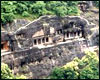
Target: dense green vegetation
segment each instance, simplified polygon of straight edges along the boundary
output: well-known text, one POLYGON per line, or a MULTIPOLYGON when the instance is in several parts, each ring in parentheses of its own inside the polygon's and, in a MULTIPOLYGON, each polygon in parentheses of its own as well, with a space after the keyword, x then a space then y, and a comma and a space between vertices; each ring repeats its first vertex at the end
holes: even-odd
POLYGON ((76 1, 1 1, 1 20, 2 24, 7 24, 5 23, 11 22, 16 18, 25 18, 27 17, 28 19, 32 18, 30 19, 35 19, 39 17, 39 16, 46 15, 55 15, 59 16, 72 15, 79 15, 80 13, 80 12, 77 5, 79 3, 76 1))
POLYGON ((57 67, 53 69, 49 78, 52 79, 99 79, 99 60, 97 54, 98 53, 88 51, 87 53, 86 51, 86 55, 81 59, 76 58, 72 61, 68 63, 62 67, 57 67))
POLYGON ((12 72, 8 66, 7 64, 3 63, 1 65, 1 79, 25 79, 27 78, 23 75, 19 75, 17 74, 16 76, 12 74, 12 72))
POLYGON ((98 8, 99 8, 99 1, 94 1, 94 5, 98 8))

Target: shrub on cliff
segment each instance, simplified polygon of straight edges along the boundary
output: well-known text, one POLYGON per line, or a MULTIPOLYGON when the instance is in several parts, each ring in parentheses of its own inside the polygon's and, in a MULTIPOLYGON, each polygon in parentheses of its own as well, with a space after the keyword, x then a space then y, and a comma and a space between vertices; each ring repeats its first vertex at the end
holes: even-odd
POLYGON ((55 67, 52 72, 50 78, 53 79, 64 79, 64 69, 63 68, 55 67))
POLYGON ((29 13, 25 11, 22 13, 23 18, 24 17, 29 17, 29 13))
POLYGON ((24 11, 28 11, 28 7, 24 4, 19 2, 17 3, 16 4, 17 7, 16 10, 18 14, 22 14, 24 11))
POLYGON ((80 79, 99 79, 99 60, 97 54, 98 53, 92 52, 86 52, 86 56, 83 57, 81 61, 80 59, 79 65, 80 67, 80 65, 84 68, 80 69, 80 79))
POLYGON ((94 1, 94 5, 98 8, 99 8, 99 1, 94 1))
POLYGON ((31 4, 30 11, 31 13, 35 15, 36 15, 36 14, 40 16, 43 15, 43 10, 45 9, 45 5, 44 1, 37 1, 35 4, 34 2, 32 6, 31 4))
POLYGON ((11 71, 7 64, 2 63, 1 66, 1 79, 13 79, 14 77, 14 76, 11 71))
POLYGON ((15 20, 15 17, 13 13, 2 13, 1 17, 1 21, 4 25, 5 24, 8 22, 12 22, 13 20, 14 18, 15 20))
POLYGON ((51 73, 49 78, 53 79, 57 78, 55 79, 99 79, 99 60, 97 54, 95 52, 91 52, 90 51, 86 52, 86 55, 81 59, 76 58, 72 61, 68 63, 62 67, 54 69, 53 70, 51 73))
POLYGON ((15 77, 14 73, 13 75, 11 69, 9 68, 7 64, 3 63, 1 63, 1 79, 25 79, 27 78, 23 75, 20 75, 19 77, 18 73, 15 77))

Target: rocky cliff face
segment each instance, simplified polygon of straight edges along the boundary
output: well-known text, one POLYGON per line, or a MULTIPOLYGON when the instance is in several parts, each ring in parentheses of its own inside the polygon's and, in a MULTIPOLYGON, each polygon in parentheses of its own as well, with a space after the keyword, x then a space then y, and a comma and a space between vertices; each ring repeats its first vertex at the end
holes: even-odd
POLYGON ((80 58, 85 55, 84 54, 83 51, 82 53, 80 47, 78 47, 82 45, 79 45, 79 41, 74 41, 74 42, 63 44, 52 47, 40 49, 36 48, 31 49, 18 52, 13 53, 6 55, 2 55, 1 59, 2 57, 1 61, 7 63, 10 67, 11 68, 14 70, 14 73, 24 73, 22 74, 27 75, 28 78, 32 78, 37 79, 47 77, 50 73, 53 68, 57 66, 62 66, 66 64, 68 62, 72 60, 74 59, 72 58, 78 57, 80 58))
POLYGON ((73 30, 78 29, 82 30, 82 34, 85 38, 89 36, 87 35, 91 33, 90 28, 96 27, 94 26, 96 25, 89 24, 89 22, 85 19, 81 17, 77 16, 71 16, 61 17, 55 16, 51 16, 45 15, 47 16, 43 16, 36 20, 20 28, 16 31, 14 33, 16 36, 16 40, 18 40, 14 43, 16 43, 15 46, 14 46, 16 50, 21 49, 29 48, 33 46, 33 40, 32 36, 38 31, 42 30, 43 28, 44 32, 44 36, 49 35, 50 35, 50 27, 52 27, 55 29, 55 33, 54 31, 55 34, 57 30, 62 29, 63 31, 68 30, 70 30, 75 31, 73 30), (75 25, 75 29, 71 26, 69 25, 72 23, 76 24, 75 25), (47 28, 46 26, 45 28, 44 23, 48 24, 47 28), (19 43, 21 47, 17 46, 18 45, 17 43, 19 43), (20 36, 20 40, 19 38, 20 36))
MULTIPOLYGON (((14 70, 14 73, 18 73, 17 72, 25 75, 29 78, 36 79, 47 77, 50 73, 53 68, 57 66, 62 66, 66 64, 68 62, 72 60, 73 60, 73 58, 77 56, 78 57, 80 58, 85 55, 84 54, 81 50, 80 48, 82 47, 79 47, 83 45, 79 44, 79 40, 69 43, 62 44, 53 46, 53 47, 44 48, 42 49, 34 48, 21 51, 13 52, 9 54, 3 55, 2 54, 1 61, 7 63, 10 67, 10 68, 14 70)), ((97 44, 94 42, 98 42, 99 37, 98 34, 99 36, 98 28, 99 30, 98 26, 99 22, 98 23, 99 19, 98 14, 95 14, 98 16, 94 17, 96 16, 91 14, 84 14, 80 16, 86 18, 89 22, 89 23, 93 22, 98 25, 94 25, 94 23, 91 27, 91 25, 86 26, 86 28, 85 29, 88 35, 88 36, 93 35, 90 39, 93 43, 94 41, 93 45, 97 45, 98 43, 97 44), (94 29, 97 28, 96 30, 94 29), (93 29, 95 30, 92 30, 93 29)), ((37 27, 40 27, 42 25, 43 21, 44 19, 44 21, 49 23, 51 27, 52 26, 55 26, 59 28, 58 26, 62 26, 63 21, 61 22, 60 20, 62 19, 54 18, 48 19, 48 17, 43 17, 42 20, 40 18, 39 21, 34 22, 34 24, 35 26, 40 25, 37 27), (59 23, 60 22, 62 23, 59 23)), ((33 26, 33 24, 32 24, 25 29, 26 30, 22 29, 22 30, 26 32, 23 33, 30 34, 34 30, 31 30, 35 28, 30 28, 28 27, 33 26), (29 33, 27 32, 28 29, 31 32, 29 33)), ((80 23, 85 24, 83 20, 84 19, 77 19, 78 21, 76 22, 80 23)), ((14 31, 13 30, 17 30, 19 26, 16 23, 16 29, 15 28, 11 29, 7 30, 9 31, 10 30, 14 31)), ((67 23, 68 22, 68 18, 65 18, 64 21, 64 23, 67 23)), ((72 20, 76 21, 76 18, 69 18, 70 22, 72 20)), ((31 44, 31 41, 27 42, 27 40, 23 41, 22 42, 26 43, 31 44)), ((40 28, 36 28, 34 31, 36 31, 40 28)), ((18 30, 18 32, 21 32, 21 30, 18 30)), ((25 25, 27 22, 26 20, 25 25)), ((17 23, 20 24, 20 23, 21 22, 17 23)), ((23 25, 24 27, 24 22, 23 25)), ((29 37, 32 35, 28 36, 29 37)), ((17 47, 17 44, 16 45, 17 47)))
POLYGON ((15 20, 11 23, 8 23, 4 25, 2 25, 2 30, 4 30, 8 32, 14 32, 19 28, 26 25, 27 24, 31 22, 29 20, 21 19, 17 19, 15 20))

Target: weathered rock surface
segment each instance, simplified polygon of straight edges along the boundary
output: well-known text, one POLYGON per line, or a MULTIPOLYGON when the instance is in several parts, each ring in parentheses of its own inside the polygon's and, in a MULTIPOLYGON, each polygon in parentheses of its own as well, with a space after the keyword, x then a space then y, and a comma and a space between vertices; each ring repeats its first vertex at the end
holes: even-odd
MULTIPOLYGON (((37 19, 34 21, 20 28, 15 32, 13 33, 18 36, 16 36, 17 42, 19 42, 21 46, 21 49, 32 47, 33 47, 33 40, 32 36, 38 31, 42 30, 43 28, 44 32, 44 36, 52 34, 50 32, 50 27, 52 27, 55 29, 55 33, 54 31, 55 34, 57 30, 62 29, 63 31, 68 30, 74 30, 78 31, 76 29, 80 29, 82 30, 82 34, 84 37, 88 37, 88 34, 91 33, 90 29, 94 27, 95 27, 95 25, 89 24, 89 22, 85 19, 81 17, 77 16, 71 16, 61 17, 55 16, 51 16, 45 15, 47 16, 43 16, 38 19, 37 19), (75 30, 70 24, 73 23, 75 24, 75 30), (44 24, 48 24, 47 25, 45 28, 44 24), (18 38, 21 37, 20 39, 18 38)), ((14 49, 19 49, 19 45, 18 47, 16 43, 16 48, 14 49)), ((63 33, 64 35, 64 32, 63 33)))
POLYGON ((45 77, 47 77, 50 73, 53 68, 57 66, 62 66, 66 64, 68 62, 72 60, 74 60, 72 59, 76 57, 76 56, 80 58, 85 54, 81 52, 79 43, 80 42, 76 41, 75 42, 63 44, 56 46, 48 48, 45 48, 41 49, 35 48, 28 50, 17 52, 10 54, 1 57, 1 61, 7 63, 13 70, 14 68, 14 72, 17 73, 17 72, 20 73, 28 74, 28 76, 27 74, 28 78, 32 78, 37 79, 45 77))
MULTIPOLYGON (((41 49, 35 48, 30 49, 16 52, 14 52, 10 54, 5 55, 1 57, 1 61, 7 63, 10 67, 10 68, 14 70, 15 73, 24 73, 26 76, 26 73, 28 78, 37 79, 47 77, 50 73, 53 68, 57 66, 62 66, 66 64, 68 62, 72 60, 73 60, 73 58, 77 56, 77 57, 81 58, 85 54, 81 52, 79 43, 80 42, 76 41, 75 42, 63 44, 62 45, 58 45, 53 47, 45 48, 41 49)), ((88 24, 87 20, 83 20, 85 19, 78 17, 66 17, 62 19, 63 18, 53 17, 50 18, 46 16, 44 17, 42 17, 42 18, 32 22, 32 24, 30 23, 26 25, 24 25, 24 23, 23 21, 23 25, 19 25, 19 27, 16 23, 16 28, 13 28, 12 31, 17 30, 16 32, 15 33, 17 34, 24 33, 26 38, 21 41, 23 45, 22 47, 28 46, 29 48, 32 44, 32 42, 28 40, 27 39, 32 37, 33 33, 34 33, 42 28, 44 28, 43 25, 44 22, 48 23, 50 27, 51 26, 56 27, 56 29, 60 28, 61 27, 65 24, 71 21, 75 21, 76 23, 80 25, 84 25, 86 33, 89 35, 93 35, 93 37, 91 37, 92 42, 94 42, 94 46, 96 43, 96 45, 98 44, 97 41, 99 38, 99 32, 95 31, 97 32, 94 33, 89 29, 97 27, 94 25, 88 25, 88 24), (21 26, 26 26, 23 28, 21 28, 18 30, 17 29, 21 26)), ((93 22, 98 25, 100 23, 98 22, 99 20, 97 15, 96 20, 92 15, 88 15, 90 16, 84 17, 84 18, 88 19, 89 23, 92 22, 93 22)), ((49 32, 45 32, 45 34, 49 34, 49 32)), ((10 30, 12 29, 8 29, 8 31, 10 30)), ((82 17, 85 16, 84 14, 82 17)), ((48 31, 47 28, 46 31, 48 31)), ((18 24, 20 24, 19 22, 18 24)), ((16 45, 17 47, 17 44, 16 45)))
POLYGON ((14 32, 19 28, 26 25, 27 24, 31 22, 29 20, 21 19, 17 19, 15 20, 11 23, 8 23, 4 25, 2 25, 2 28, 8 32, 14 32))

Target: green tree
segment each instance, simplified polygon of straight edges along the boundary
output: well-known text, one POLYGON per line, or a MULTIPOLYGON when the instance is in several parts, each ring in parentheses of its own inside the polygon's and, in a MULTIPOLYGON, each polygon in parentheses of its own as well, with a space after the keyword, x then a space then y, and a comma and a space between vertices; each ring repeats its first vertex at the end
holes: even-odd
POLYGON ((51 73, 50 79, 64 79, 64 69, 63 68, 55 67, 51 73))
POLYGON ((94 52, 91 52, 89 51, 89 52, 86 52, 86 56, 83 57, 82 60, 80 60, 79 65, 80 66, 80 63, 82 63, 81 66, 83 66, 83 68, 82 69, 80 69, 80 79, 98 79, 99 78, 99 60, 97 55, 97 53, 94 52), (82 62, 83 62, 83 63, 82 62))
POLYGON ((82 59, 75 58, 74 60, 68 63, 62 67, 56 68, 57 69, 54 68, 51 75, 50 76, 51 79, 99 79, 99 60, 97 54, 98 53, 87 51, 84 53, 87 54, 83 57, 82 58, 82 59))
POLYGON ((98 8, 99 8, 99 1, 94 1, 94 5, 98 8))
POLYGON ((24 11, 28 11, 28 7, 24 4, 20 3, 17 3, 16 6, 17 6, 16 10, 18 14, 22 14, 24 11))
POLYGON ((1 13, 1 21, 4 25, 5 24, 8 22, 12 22, 15 18, 15 17, 13 13, 1 13))
POLYGON ((1 63, 1 79, 26 79, 26 76, 17 74, 16 77, 13 73, 12 75, 12 70, 9 68, 7 64, 3 63, 1 63))
POLYGON ((63 6, 59 7, 55 7, 54 10, 55 14, 58 16, 65 16, 67 11, 67 9, 63 6))
POLYGON ((23 18, 24 17, 29 17, 29 13, 25 11, 22 13, 23 18))
MULTIPOLYGON (((13 3, 13 2, 7 1, 2 1, 1 4, 1 20, 2 24, 6 24, 8 22, 12 22, 14 19, 15 18, 14 15, 16 7, 13 3)), ((15 3, 16 2, 14 2, 14 3, 15 3)))
POLYGON ((28 18, 30 17, 34 19, 35 19, 43 15, 55 15, 59 16, 74 15, 79 15, 80 13, 80 12, 77 5, 78 2, 76 1, 11 1, 13 2, 9 1, 1 1, 1 18, 2 24, 5 24, 11 22, 15 19, 14 16, 18 17, 16 16, 20 17, 18 18, 25 16, 23 17, 28 17, 28 18), (9 18, 6 18, 7 17, 9 18))
POLYGON ((45 5, 44 1, 37 1, 35 4, 34 2, 32 6, 31 4, 30 10, 32 13, 33 15, 33 12, 36 16, 37 13, 39 16, 43 15, 43 10, 45 9, 45 5))
POLYGON ((2 63, 1 66, 1 79, 13 79, 14 77, 14 75, 13 75, 11 70, 10 69, 7 64, 2 63))

